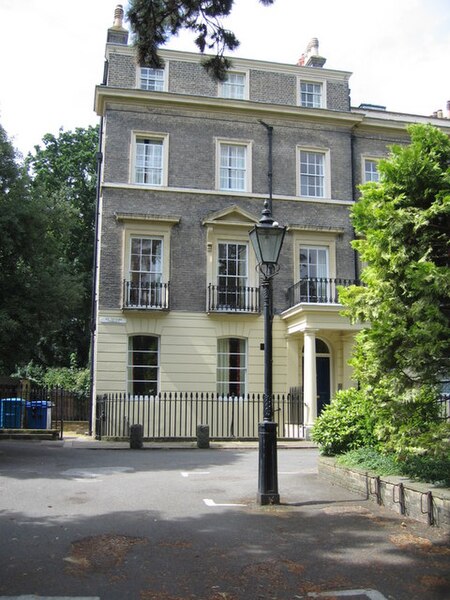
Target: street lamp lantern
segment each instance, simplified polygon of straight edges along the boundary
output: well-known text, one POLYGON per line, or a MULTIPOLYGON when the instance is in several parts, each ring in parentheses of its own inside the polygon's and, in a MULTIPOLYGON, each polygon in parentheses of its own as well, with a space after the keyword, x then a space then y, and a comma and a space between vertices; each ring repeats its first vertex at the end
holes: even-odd
POLYGON ((262 276, 262 287, 264 299, 263 305, 264 309, 264 383, 263 422, 258 425, 259 445, 259 471, 257 500, 261 505, 272 504, 279 504, 280 500, 278 489, 277 462, 277 424, 273 418, 272 367, 272 322, 273 318, 272 307, 272 279, 279 270, 278 261, 286 230, 273 220, 270 208, 266 200, 259 223, 250 231, 249 235, 257 260, 257 266, 262 276))
POLYGON ((267 267, 277 272, 278 268, 278 261, 286 230, 286 228, 280 226, 272 217, 266 201, 264 209, 262 213, 262 217, 259 222, 249 233, 250 238, 257 260, 260 271, 263 267, 268 274, 267 267))

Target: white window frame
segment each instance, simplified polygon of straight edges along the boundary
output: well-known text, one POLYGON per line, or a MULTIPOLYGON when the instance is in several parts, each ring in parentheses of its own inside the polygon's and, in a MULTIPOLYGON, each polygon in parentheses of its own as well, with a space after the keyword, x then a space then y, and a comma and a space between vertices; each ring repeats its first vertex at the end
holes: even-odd
POLYGON ((248 74, 245 72, 229 71, 227 74, 227 80, 219 83, 219 96, 223 98, 243 100, 248 99, 248 87, 247 83, 248 79, 248 74), (235 82, 235 78, 242 78, 242 83, 235 82))
POLYGON ((248 296, 249 276, 249 245, 247 241, 239 240, 225 240, 219 239, 217 243, 216 256, 217 256, 216 267, 216 279, 218 288, 222 288, 221 279, 228 283, 224 286, 226 291, 218 289, 217 294, 218 305, 224 310, 228 308, 239 311, 239 309, 246 310, 249 300, 248 296), (228 269, 226 273, 220 273, 220 246, 226 246, 227 262, 227 268, 231 265, 233 261, 229 257, 229 249, 232 245, 245 247, 245 261, 240 260, 238 253, 234 262, 238 268, 239 264, 245 263, 245 275, 235 274, 229 274, 228 269), (227 285, 234 280, 239 286, 227 285), (243 292, 240 288, 244 288, 243 292))
MULTIPOLYGON (((362 182, 365 183, 372 182, 376 183, 379 182, 379 178, 378 165, 380 158, 369 156, 362 156, 362 166, 361 164, 362 171, 362 182), (367 178, 368 172, 366 167, 368 163, 377 165, 376 166, 377 179, 370 178, 367 178)), ((370 172, 373 173, 373 171, 370 172)))
POLYGON ((139 235, 132 235, 130 238, 130 247, 128 269, 129 273, 130 293, 130 302, 129 306, 143 307, 147 308, 152 307, 159 307, 165 298, 165 294, 160 284, 168 283, 163 280, 164 268, 164 240, 161 236, 139 235), (145 242, 149 242, 152 248, 159 246, 159 261, 157 270, 153 269, 150 264, 148 269, 142 269, 145 256, 142 252, 142 247, 145 242), (136 240, 140 242, 141 250, 139 254, 139 268, 133 268, 133 245, 136 240), (137 279, 137 282, 132 280, 137 279))
POLYGON ((145 91, 167 91, 166 76, 166 68, 157 69, 150 67, 138 67, 137 77, 138 79, 138 88, 145 91), (144 85, 145 81, 147 83, 144 85), (153 85, 150 83, 153 82, 153 85), (146 76, 145 78, 144 73, 146 76))
POLYGON ((216 380, 217 392, 219 396, 224 397, 231 395, 236 396, 240 398, 244 398, 247 392, 248 358, 248 338, 237 336, 225 336, 217 339, 217 357, 216 380), (240 342, 244 342, 245 346, 244 351, 236 352, 231 352, 230 347, 230 340, 237 340, 240 342), (230 363, 230 357, 238 357, 244 357, 245 365, 237 367, 230 363), (232 370, 238 371, 241 376, 237 382, 231 380, 229 375, 232 370), (221 367, 221 357, 228 357, 227 365, 221 367), (224 379, 220 375, 220 371, 228 370, 228 377, 224 379), (221 350, 221 346, 222 342, 228 342, 226 352, 221 350), (231 391, 233 385, 240 387, 238 392, 231 391))
POLYGON ((316 79, 312 78, 298 78, 297 93, 297 103, 299 107, 306 108, 326 108, 326 96, 327 90, 326 85, 326 81, 316 79), (302 84, 319 85, 321 89, 320 98, 320 103, 315 104, 311 106, 302 102, 302 84))
MULTIPOLYGON (((330 279, 329 270, 329 266, 330 262, 329 255, 329 246, 324 245, 299 244, 299 279, 302 279, 302 263, 300 257, 302 250, 306 250, 309 256, 313 252, 320 253, 318 252, 324 253, 325 259, 325 273, 311 275, 310 271, 306 274, 306 278, 323 278, 330 279)), ((316 268, 324 265, 318 262, 312 265, 316 268)), ((308 270, 312 264, 308 260, 308 270)))
POLYGON ((216 139, 216 189, 222 192, 239 193, 250 193, 252 176, 251 170, 252 160, 252 143, 249 141, 226 139, 216 139), (232 187, 222 187, 222 172, 225 167, 222 166, 222 161, 223 151, 225 147, 236 148, 240 148, 244 149, 244 161, 245 163, 243 168, 236 168, 228 167, 229 173, 242 171, 243 175, 242 180, 243 184, 242 188, 238 186, 232 187))
POLYGON ((144 333, 132 334, 128 336, 127 357, 127 392, 136 396, 154 396, 158 394, 160 387, 161 346, 161 341, 160 336, 144 333), (138 337, 155 339, 157 343, 157 350, 136 350, 133 345, 133 340, 138 337), (133 359, 135 354, 140 353, 156 354, 157 360, 156 365, 135 364, 133 359), (156 379, 136 379, 135 376, 134 369, 139 368, 140 367, 145 368, 156 369, 156 379), (157 387, 149 393, 143 393, 135 392, 134 385, 137 382, 142 383, 151 382, 157 387))
MULTIPOLYGON (((162 240, 162 283, 169 283, 170 277, 171 230, 173 226, 180 221, 176 218, 150 220, 144 215, 134 215, 118 213, 116 217, 119 223, 123 223, 122 243, 123 253, 122 257, 123 279, 127 281, 131 280, 130 266, 132 241, 133 238, 150 238, 162 240)), ((122 297, 122 304, 126 305, 126 298, 122 297)), ((168 294, 167 288, 165 293, 168 294)))
POLYGON ((339 234, 317 231, 300 231, 295 233, 295 240, 293 246, 294 283, 300 280, 300 252, 301 248, 321 248, 326 249, 328 257, 328 278, 332 279, 336 277, 337 266, 336 265, 336 236, 339 234))
POLYGON ((329 149, 306 147, 297 147, 297 194, 299 197, 319 199, 331 198, 330 165, 330 153, 329 149), (306 174, 307 177, 321 177, 322 184, 321 189, 322 194, 302 194, 302 175, 301 171, 302 167, 302 152, 314 155, 321 155, 323 158, 322 167, 323 165, 323 174, 319 175, 312 173, 306 174))
POLYGON ((167 187, 168 183, 168 151, 169 136, 168 134, 164 134, 141 132, 132 132, 132 138, 131 167, 130 180, 133 184, 140 185, 147 187, 167 187), (137 173, 139 156, 138 149, 138 144, 142 144, 144 141, 155 142, 161 145, 161 163, 159 168, 161 174, 158 182, 144 182, 138 181, 137 173))

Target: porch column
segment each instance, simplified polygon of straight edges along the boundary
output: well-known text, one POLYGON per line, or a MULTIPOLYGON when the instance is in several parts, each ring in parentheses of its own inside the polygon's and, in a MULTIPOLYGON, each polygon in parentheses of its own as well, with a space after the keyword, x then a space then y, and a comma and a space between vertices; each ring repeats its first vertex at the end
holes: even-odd
POLYGON ((306 329, 304 332, 304 361, 303 384, 303 389, 305 408, 306 425, 312 425, 317 417, 317 390, 316 367, 316 335, 317 329, 306 329))
POLYGON ((349 363, 350 358, 351 360, 352 354, 355 334, 353 332, 347 333, 342 332, 342 342, 343 364, 343 375, 342 380, 344 389, 356 385, 356 381, 352 380, 353 370, 349 363))
POLYGON ((300 383, 299 364, 300 364, 299 349, 300 344, 298 338, 288 337, 286 341, 287 368, 286 377, 286 392, 292 387, 298 387, 300 383))

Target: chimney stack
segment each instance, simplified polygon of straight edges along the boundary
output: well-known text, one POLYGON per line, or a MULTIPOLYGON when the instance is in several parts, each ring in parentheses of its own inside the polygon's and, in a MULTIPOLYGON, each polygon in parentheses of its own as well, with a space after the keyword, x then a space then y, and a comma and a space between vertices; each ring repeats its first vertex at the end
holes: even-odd
POLYGON ((108 29, 107 36, 107 43, 126 45, 128 44, 128 30, 123 27, 124 10, 122 5, 118 4, 115 9, 113 26, 108 29))
POLYGON ((311 38, 304 53, 302 54, 297 63, 298 66, 303 66, 321 68, 325 64, 326 60, 325 58, 319 55, 319 42, 317 38, 311 38))

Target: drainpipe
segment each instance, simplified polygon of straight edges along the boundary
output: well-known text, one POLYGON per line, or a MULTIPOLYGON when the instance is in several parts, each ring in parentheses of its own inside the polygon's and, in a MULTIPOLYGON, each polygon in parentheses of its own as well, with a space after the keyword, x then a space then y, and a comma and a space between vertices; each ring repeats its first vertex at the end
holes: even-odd
POLYGON ((258 122, 263 125, 266 129, 268 134, 268 187, 269 196, 268 203, 268 208, 273 216, 272 204, 273 186, 273 131, 273 127, 267 124, 261 120, 258 122))
MULTIPOLYGON (((356 201, 356 187, 355 164, 354 158, 355 156, 355 136, 352 130, 351 137, 351 174, 352 196, 352 200, 354 204, 356 201)), ((359 282, 359 259, 358 254, 356 250, 354 250, 354 276, 355 282, 359 282)), ((355 231, 352 224, 353 241, 356 239, 355 231)))
MULTIPOLYGON (((97 160, 96 208, 95 211, 94 234, 94 249, 91 297, 91 322, 90 329, 91 333, 90 340, 90 411, 89 434, 92 435, 95 416, 93 413, 94 401, 94 375, 95 353, 96 330, 97 326, 96 322, 97 302, 98 253, 99 245, 99 228, 101 185, 103 155, 102 151, 103 137, 103 128, 104 118, 101 116, 99 127, 98 148, 96 156, 97 160)), ((105 61, 102 85, 107 85, 108 69, 108 61, 105 61)))

